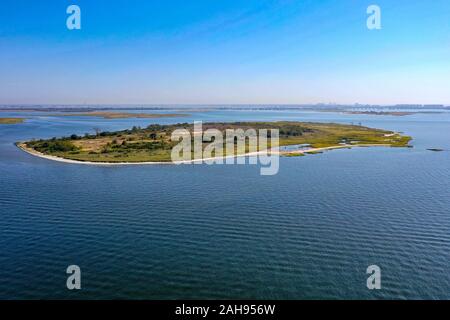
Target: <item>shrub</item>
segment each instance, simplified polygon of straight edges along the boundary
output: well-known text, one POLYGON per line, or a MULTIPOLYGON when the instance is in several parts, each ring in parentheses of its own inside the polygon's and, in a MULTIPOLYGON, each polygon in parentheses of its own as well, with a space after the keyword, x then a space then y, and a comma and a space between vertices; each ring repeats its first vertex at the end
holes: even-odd
POLYGON ((53 140, 45 141, 36 146, 37 151, 50 152, 66 152, 77 151, 80 149, 71 142, 66 140, 55 140, 51 139, 53 140))

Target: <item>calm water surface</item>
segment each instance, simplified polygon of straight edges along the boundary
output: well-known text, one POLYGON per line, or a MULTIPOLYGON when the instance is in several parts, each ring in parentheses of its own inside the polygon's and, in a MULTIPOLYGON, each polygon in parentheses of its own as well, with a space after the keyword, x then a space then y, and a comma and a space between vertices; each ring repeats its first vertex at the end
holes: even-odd
POLYGON ((227 298, 298 299, 450 298, 450 114, 420 114, 402 117, 290 111, 215 111, 206 113, 194 113, 188 118, 106 120, 80 117, 49 117, 46 113, 20 114, 31 117, 23 125, 0 125, 0 298, 48 298, 79 299, 102 298, 156 299, 227 298), (274 176, 260 176, 258 166, 181 165, 102 167, 58 163, 30 156, 16 148, 13 143, 20 140, 93 132, 92 127, 114 130, 157 123, 194 121, 290 120, 356 123, 386 129, 401 131, 414 136, 413 149, 367 148, 333 151, 318 155, 280 159, 280 172, 274 176), (74 292, 66 290, 66 267, 75 263, 82 268, 82 290, 74 292), (372 292, 366 288, 366 268, 373 263, 382 268, 382 290, 372 292), (430 152, 426 148, 444 148, 445 152, 430 152))

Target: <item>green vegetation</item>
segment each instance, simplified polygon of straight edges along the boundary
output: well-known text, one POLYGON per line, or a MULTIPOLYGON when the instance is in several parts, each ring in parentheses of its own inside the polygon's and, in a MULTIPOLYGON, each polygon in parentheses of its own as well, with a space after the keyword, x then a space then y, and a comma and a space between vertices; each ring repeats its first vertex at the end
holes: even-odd
MULTIPOLYGON (((193 124, 185 123, 171 125, 162 125, 154 124, 144 128, 136 127, 126 130, 114 132, 101 132, 97 128, 95 134, 86 134, 82 136, 73 135, 69 137, 55 138, 47 140, 35 140, 23 143, 19 146, 45 154, 74 160, 98 162, 132 162, 171 161, 171 152, 173 147, 180 142, 171 140, 171 134, 176 129, 187 129, 193 137, 193 124)), ((202 128, 203 132, 209 129, 216 129, 224 133, 228 129, 254 129, 258 131, 262 129, 278 129, 280 134, 280 146, 309 144, 313 148, 342 147, 354 145, 383 145, 397 147, 407 147, 411 138, 389 131, 358 126, 327 123, 288 122, 237 122, 233 123, 205 123, 202 128)), ((241 154, 248 151, 248 143, 243 150, 236 152, 241 154)), ((211 141, 203 141, 203 148, 209 145, 211 141)), ((284 152, 288 156, 299 156, 299 154, 284 152)), ((311 151, 308 153, 315 153, 318 151, 311 151)))
POLYGON ((22 123, 24 120, 24 118, 0 118, 0 124, 15 124, 22 123))
POLYGON ((36 145, 35 149, 40 152, 45 153, 47 153, 51 154, 61 152, 77 152, 82 148, 75 146, 72 142, 65 140, 56 140, 55 138, 51 140, 44 141, 41 143, 36 145))

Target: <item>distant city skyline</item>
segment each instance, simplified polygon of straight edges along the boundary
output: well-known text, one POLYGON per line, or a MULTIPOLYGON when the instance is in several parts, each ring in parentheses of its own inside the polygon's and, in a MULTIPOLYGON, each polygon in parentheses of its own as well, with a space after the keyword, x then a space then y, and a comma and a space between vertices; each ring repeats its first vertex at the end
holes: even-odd
POLYGON ((417 104, 450 105, 450 4, 449 0, 378 1, 348 0, 336 1, 214 0, 182 1, 178 0, 156 1, 90 1, 86 0, 29 2, 24 0, 0 2, 0 105, 81 105, 86 104, 201 105, 298 105, 322 103, 376 105, 417 104), (69 30, 66 25, 68 5, 78 5, 81 10, 81 30, 69 30), (381 8, 381 30, 367 29, 367 7, 375 4, 381 8))

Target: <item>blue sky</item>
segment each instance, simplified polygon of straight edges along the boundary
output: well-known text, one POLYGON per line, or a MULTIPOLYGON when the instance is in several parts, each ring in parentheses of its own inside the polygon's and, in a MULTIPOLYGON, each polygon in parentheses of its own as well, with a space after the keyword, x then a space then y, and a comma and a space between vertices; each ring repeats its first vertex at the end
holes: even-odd
POLYGON ((450 1, 446 0, 371 0, 307 0, 301 1, 279 0, 192 0, 188 1, 100 0, 42 0, 38 1, 2 0, 0 4, 0 104, 277 104, 296 104, 325 102, 386 104, 399 103, 435 103, 450 104, 450 1), (382 30, 368 30, 366 26, 366 8, 372 4, 380 5, 382 15, 382 30), (82 30, 66 29, 66 7, 76 3, 81 9, 82 30))

